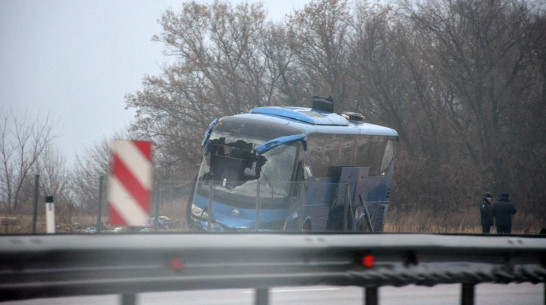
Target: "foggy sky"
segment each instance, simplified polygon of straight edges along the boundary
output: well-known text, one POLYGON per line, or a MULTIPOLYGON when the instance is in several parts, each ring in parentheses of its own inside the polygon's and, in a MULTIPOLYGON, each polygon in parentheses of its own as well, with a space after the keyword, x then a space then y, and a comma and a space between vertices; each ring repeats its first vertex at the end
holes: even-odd
MULTIPOLYGON (((171 8, 176 10, 181 8, 181 1, 167 0, 107 0, 81 1, 59 0, 0 1, 0 112, 12 111, 16 113, 42 117, 49 115, 56 122, 56 143, 68 162, 72 162, 78 154, 82 154, 85 147, 91 147, 105 137, 109 139, 114 133, 127 129, 134 116, 134 111, 125 109, 124 97, 125 93, 133 93, 140 89, 144 75, 159 75, 161 66, 167 61, 161 43, 151 41, 151 36, 161 33, 161 28, 157 21, 166 9, 171 8)), ((263 2, 269 18, 280 22, 286 14, 303 7, 310 0, 270 0, 263 2)))

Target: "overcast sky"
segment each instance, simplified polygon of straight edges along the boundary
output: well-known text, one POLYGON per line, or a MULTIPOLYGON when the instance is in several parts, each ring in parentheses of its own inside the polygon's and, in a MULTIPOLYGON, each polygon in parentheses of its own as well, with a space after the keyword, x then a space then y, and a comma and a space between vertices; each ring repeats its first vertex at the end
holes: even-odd
MULTIPOLYGON (((168 7, 176 10, 182 7, 182 1, 166 0, 96 0, 92 1, 52 0, 0 0, 0 112, 12 111, 33 116, 43 116, 48 115, 56 120, 57 144, 69 162, 73 161, 77 154, 82 154, 85 147, 91 147, 105 137, 110 138, 115 132, 127 129, 134 116, 133 110, 125 110, 124 95, 139 90, 144 75, 158 75, 162 63, 166 61, 161 43, 151 41, 152 36, 162 31, 157 21, 168 7)), ((262 1, 270 19, 279 21, 295 9, 301 9, 310 0, 269 0, 262 1)))

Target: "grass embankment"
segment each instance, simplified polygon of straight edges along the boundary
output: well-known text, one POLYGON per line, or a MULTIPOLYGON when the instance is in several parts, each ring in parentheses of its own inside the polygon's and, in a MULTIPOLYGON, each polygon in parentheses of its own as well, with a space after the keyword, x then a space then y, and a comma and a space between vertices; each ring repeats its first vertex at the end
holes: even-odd
MULTIPOLYGON (((76 211, 69 215, 60 213, 56 214, 56 233, 88 233, 85 229, 96 227, 97 221, 97 215, 92 212, 76 211)), ((12 213, 0 212, 0 234, 32 234, 32 212, 12 213)), ((159 209, 159 215, 163 215, 169 217, 169 229, 161 231, 166 232, 188 232, 185 218, 185 201, 180 201, 164 202, 159 209)), ((44 211, 38 214, 36 226, 36 233, 41 234, 46 234, 46 221, 44 211)), ((106 207, 102 216, 102 221, 103 231, 113 230, 115 226, 109 225, 108 214, 108 210, 106 207)), ((152 211, 149 215, 154 215, 152 211)))
MULTIPOLYGON (((401 211, 394 209, 390 209, 387 214, 384 232, 389 233, 452 233, 481 234, 482 230, 478 211, 467 211, 458 213, 446 212, 434 214, 430 211, 401 211)), ((79 212, 69 216, 65 215, 56 217, 56 233, 82 233, 89 227, 95 227, 97 220, 97 214, 79 212)), ((32 214, 14 214, 0 213, 0 234, 32 234, 32 214)), ((169 229, 161 232, 188 232, 185 214, 185 201, 164 202, 160 209, 159 215, 169 216, 169 229)), ((518 212, 513 218, 513 234, 538 234, 546 225, 537 220, 534 215, 518 212)), ((45 216, 39 214, 37 224, 37 233, 46 233, 45 216)), ((113 229, 108 223, 108 218, 105 211, 102 223, 105 230, 113 229)), ((491 233, 495 233, 495 228, 491 227, 491 233)))
MULTIPOLYGON (((400 211, 392 209, 388 211, 384 231, 390 233, 451 233, 482 234, 482 229, 480 219, 479 211, 463 211, 456 213, 451 212, 433 213, 430 211, 400 211)), ((513 218, 512 234, 538 234, 543 227, 546 227, 546 224, 542 223, 533 215, 522 213, 516 213, 513 218)), ((494 225, 491 229, 491 233, 497 233, 494 225)))

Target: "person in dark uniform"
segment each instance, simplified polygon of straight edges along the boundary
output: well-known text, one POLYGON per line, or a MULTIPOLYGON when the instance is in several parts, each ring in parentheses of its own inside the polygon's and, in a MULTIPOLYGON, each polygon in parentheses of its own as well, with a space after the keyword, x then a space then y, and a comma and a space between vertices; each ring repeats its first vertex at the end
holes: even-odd
POLYGON ((491 203, 493 199, 493 197, 491 193, 485 193, 485 194, 480 203, 480 212, 482 229, 482 233, 487 234, 489 234, 491 226, 493 226, 494 222, 493 214, 492 209, 492 205, 491 203))
POLYGON ((496 226, 497 230, 497 234, 511 234, 512 217, 516 212, 514 204, 510 202, 508 194, 505 193, 501 195, 499 200, 493 204, 492 208, 496 226))

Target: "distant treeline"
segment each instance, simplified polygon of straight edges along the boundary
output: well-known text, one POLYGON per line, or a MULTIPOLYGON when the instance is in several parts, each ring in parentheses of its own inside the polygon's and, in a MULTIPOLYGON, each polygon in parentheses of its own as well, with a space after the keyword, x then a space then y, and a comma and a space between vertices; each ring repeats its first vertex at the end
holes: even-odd
POLYGON ((247 111, 262 105, 285 105, 308 106, 312 95, 334 96, 336 111, 361 111, 369 122, 389 126, 399 131, 400 139, 396 154, 394 186, 391 207, 399 212, 421 210, 449 215, 462 210, 477 209, 477 202, 485 191, 510 193, 519 210, 546 224, 546 141, 546 18, 535 1, 507 0, 461 0, 399 1, 388 5, 338 0, 317 0, 290 14, 281 22, 270 22, 261 4, 231 4, 219 1, 211 4, 185 3, 181 11, 167 10, 159 20, 164 30, 153 39, 163 43, 169 58, 160 75, 146 77, 140 90, 126 96, 127 106, 136 110, 139 117, 132 126, 133 132, 154 142, 158 177, 189 180, 194 178, 200 161, 200 144, 206 126, 215 118, 247 111))

